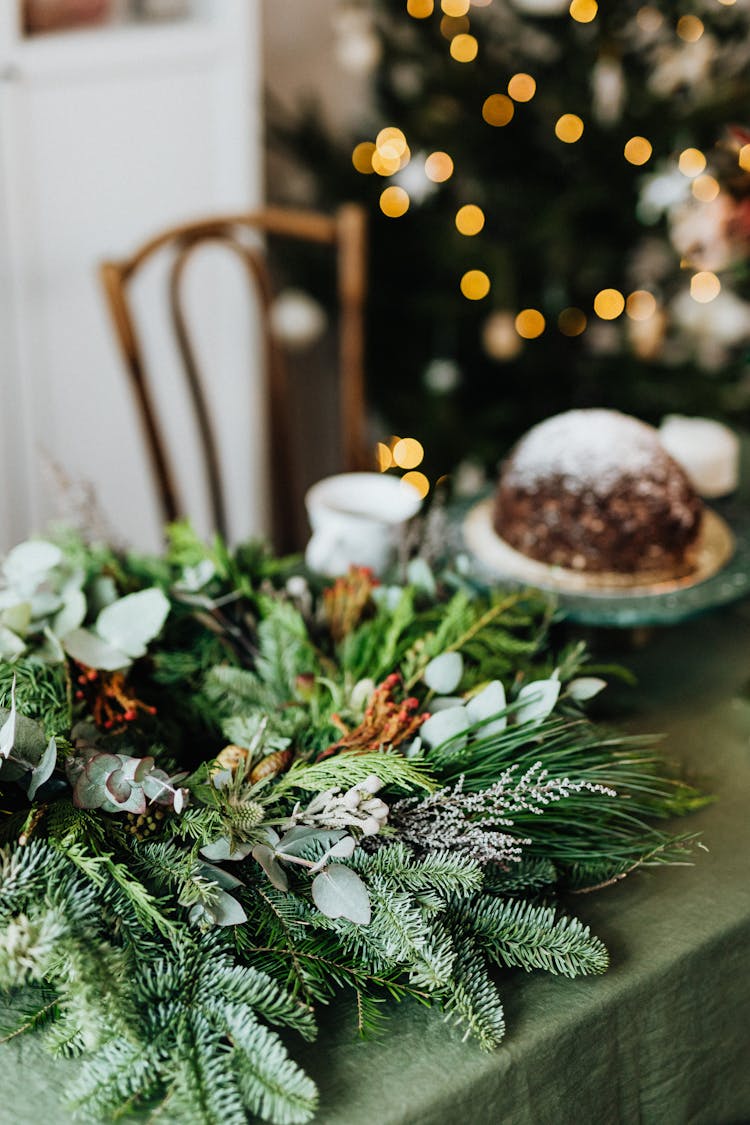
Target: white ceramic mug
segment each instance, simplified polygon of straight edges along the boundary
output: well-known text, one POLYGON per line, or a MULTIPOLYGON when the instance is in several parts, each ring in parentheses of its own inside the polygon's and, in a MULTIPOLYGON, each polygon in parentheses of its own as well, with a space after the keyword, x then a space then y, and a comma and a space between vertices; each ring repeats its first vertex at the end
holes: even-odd
POLYGON ((380 473, 350 472, 322 479, 308 490, 305 500, 309 520, 313 533, 305 552, 305 560, 310 569, 329 576, 345 574, 351 565, 369 567, 375 574, 382 575, 394 558, 399 536, 405 523, 416 514, 421 505, 421 497, 414 487, 398 478, 380 473))

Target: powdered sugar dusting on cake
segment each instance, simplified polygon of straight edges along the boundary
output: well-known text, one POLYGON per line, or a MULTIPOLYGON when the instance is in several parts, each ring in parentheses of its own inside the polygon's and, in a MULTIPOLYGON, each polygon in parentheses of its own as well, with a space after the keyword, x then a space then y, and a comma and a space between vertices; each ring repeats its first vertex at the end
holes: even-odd
POLYGON ((533 427, 513 450, 506 467, 505 482, 516 487, 532 487, 543 480, 559 476, 567 489, 577 492, 592 491, 600 495, 606 494, 625 477, 641 477, 644 484, 648 479, 663 480, 672 461, 662 447, 656 429, 630 416, 609 409, 579 409, 557 415, 533 427))

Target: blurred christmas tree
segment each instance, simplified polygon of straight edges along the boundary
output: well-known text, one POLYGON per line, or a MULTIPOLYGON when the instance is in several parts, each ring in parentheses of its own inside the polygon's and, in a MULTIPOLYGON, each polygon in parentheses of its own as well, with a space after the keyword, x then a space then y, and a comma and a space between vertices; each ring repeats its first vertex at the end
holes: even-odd
MULTIPOLYGON (((341 4, 334 29, 337 57, 342 65, 372 67, 373 99, 370 117, 353 136, 327 133, 314 106, 272 116, 272 140, 307 173, 308 201, 329 209, 347 198, 366 201, 371 211, 372 260, 369 317, 369 394, 388 427, 422 440, 431 477, 469 457, 491 468, 510 441, 537 420, 574 405, 605 405, 655 421, 669 411, 749 420, 750 374, 746 358, 750 310, 742 295, 747 242, 741 197, 750 183, 750 151, 739 132, 727 139, 727 126, 747 116, 750 102, 750 3, 746 0, 666 0, 662 2, 573 0, 376 0, 341 4)), ((273 194, 284 202, 283 184, 275 183, 273 194)))

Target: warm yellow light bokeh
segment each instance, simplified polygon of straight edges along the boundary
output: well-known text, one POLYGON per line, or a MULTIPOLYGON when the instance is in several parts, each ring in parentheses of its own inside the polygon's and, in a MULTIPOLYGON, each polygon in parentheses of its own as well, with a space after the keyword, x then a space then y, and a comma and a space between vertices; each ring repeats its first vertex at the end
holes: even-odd
POLYGON ((642 136, 637 135, 630 138, 626 143, 624 147, 624 155, 626 160, 633 165, 639 166, 644 164, 650 159, 653 150, 651 144, 648 139, 642 136))
POLYGON ((424 449, 421 443, 417 439, 411 438, 403 438, 396 443, 392 451, 393 462, 399 467, 405 469, 414 469, 424 460, 424 449))
POLYGON ((576 307, 569 307, 562 310, 558 317, 558 327, 561 333, 570 337, 575 337, 581 334, 585 330, 587 323, 587 318, 584 312, 580 309, 576 307))
POLYGON ((456 227, 460 233, 466 236, 473 236, 479 233, 483 228, 485 224, 485 218, 484 213, 480 207, 472 204, 468 204, 461 207, 458 211, 455 218, 456 227))
POLYGON ((482 110, 482 115, 485 122, 492 126, 499 127, 507 125, 512 119, 516 110, 512 100, 504 94, 492 94, 485 100, 482 110))
POLYGON ((402 130, 394 126, 389 126, 380 130, 376 138, 376 148, 385 159, 401 159, 408 147, 406 137, 402 130))
POLYGON ((417 19, 424 19, 429 17, 434 12, 434 0, 407 0, 407 11, 410 16, 417 19))
POLYGON ((441 32, 444 38, 451 40, 457 35, 467 33, 470 28, 470 22, 467 16, 455 17, 444 15, 441 20, 440 27, 441 32))
POLYGON ((572 18, 578 22, 583 23, 588 23, 594 20, 598 11, 598 5, 596 0, 571 0, 569 11, 572 18))
POLYGON ((582 119, 576 115, 572 114, 564 114, 558 120, 555 126, 555 133, 558 139, 566 143, 576 143, 581 137, 584 130, 584 125, 582 119))
POLYGON ((429 480, 424 473, 417 471, 409 471, 401 478, 404 483, 411 486, 416 489, 422 498, 426 497, 430 488, 429 480))
POLYGON ((380 207, 383 214, 390 218, 398 218, 405 214, 409 207, 410 203, 410 199, 408 193, 401 187, 393 185, 384 189, 380 197, 380 207))
POLYGON ((716 274, 710 271, 700 271, 691 278, 690 291, 692 298, 699 303, 707 303, 715 299, 719 294, 721 290, 721 283, 716 274))
POLYGON ((706 166, 706 159, 704 154, 699 150, 695 148, 687 148, 681 152, 678 163, 680 171, 687 177, 692 178, 703 172, 706 166))
POLYGON ((750 171, 750 144, 746 144, 741 147, 738 156, 738 161, 741 168, 745 171, 750 171))
POLYGON ((376 148, 372 154, 371 161, 373 170, 379 175, 385 177, 391 176, 401 168, 401 159, 395 156, 390 158, 383 155, 381 151, 376 148))
POLYGON ((544 332, 546 324, 543 314, 538 310, 531 308, 525 309, 518 313, 515 319, 515 327, 518 334, 525 339, 534 339, 540 336, 544 332))
POLYGON ((613 320, 620 316, 625 307, 625 299, 620 291, 612 288, 608 288, 600 291, 594 299, 594 311, 601 319, 608 320, 613 320))
POLYGON ((656 312, 657 304, 656 300, 652 294, 645 290, 637 290, 629 294, 626 303, 626 313, 632 319, 638 321, 643 321, 648 319, 656 312))
POLYGON ((378 442, 375 451, 376 463, 379 471, 384 472, 388 470, 393 464, 393 458, 389 446, 382 442, 378 442))
POLYGON ((355 146, 352 155, 352 162, 356 170, 363 174, 372 174, 374 171, 372 162, 372 158, 376 150, 375 144, 371 142, 361 142, 355 146))
POLYGON ((697 42, 702 36, 705 30, 704 25, 700 18, 691 14, 680 16, 676 29, 678 36, 684 41, 690 43, 697 42))
POLYGON ((467 14, 471 5, 469 0, 441 0, 441 9, 446 15, 454 17, 460 17, 467 14))
POLYGON ((461 279, 460 286, 463 296, 469 300, 480 300, 487 296, 490 289, 490 280, 487 274, 483 271, 476 269, 465 272, 461 279))
POLYGON ((534 97, 536 90, 536 81, 531 75, 521 72, 512 76, 508 83, 508 93, 513 100, 517 102, 528 102, 534 97))
POLYGON ((476 58, 478 51, 478 41, 474 36, 467 34, 458 34, 452 38, 450 46, 450 54, 456 61, 464 63, 471 62, 476 58))
POLYGON ((716 198, 720 191, 720 186, 717 180, 712 176, 708 174, 702 174, 692 181, 691 187, 692 193, 695 198, 702 202, 710 202, 716 198))
POLYGON ((441 151, 437 151, 430 154, 425 161, 425 173, 430 180, 436 183, 442 183, 449 179, 453 172, 454 168, 453 159, 446 153, 441 151))

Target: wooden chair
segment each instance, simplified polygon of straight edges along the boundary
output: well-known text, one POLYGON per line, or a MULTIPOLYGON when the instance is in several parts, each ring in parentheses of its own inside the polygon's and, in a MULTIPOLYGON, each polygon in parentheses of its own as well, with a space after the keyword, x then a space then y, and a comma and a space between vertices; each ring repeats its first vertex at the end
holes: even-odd
POLYGON ((220 245, 240 257, 259 300, 266 365, 264 384, 270 455, 272 538, 277 550, 291 550, 295 545, 290 497, 293 486, 294 445, 290 423, 290 400, 285 355, 271 329, 270 319, 273 291, 265 252, 247 239, 249 231, 327 245, 336 251, 339 310, 339 427, 344 471, 369 467, 365 436, 364 351, 364 305, 366 293, 366 230, 364 209, 347 203, 332 217, 320 213, 270 208, 245 214, 219 216, 176 226, 150 239, 127 260, 102 262, 100 275, 116 334, 132 384, 158 488, 164 518, 171 521, 185 514, 152 395, 153 373, 149 375, 134 315, 130 287, 143 265, 164 247, 173 252, 169 272, 169 309, 190 404, 196 423, 206 475, 211 516, 217 531, 227 536, 227 514, 218 453, 218 439, 209 415, 202 376, 186 318, 183 289, 186 270, 196 250, 208 244, 220 245))

